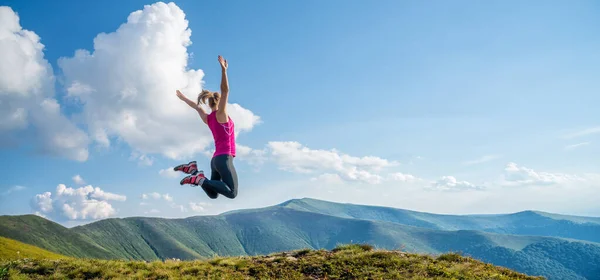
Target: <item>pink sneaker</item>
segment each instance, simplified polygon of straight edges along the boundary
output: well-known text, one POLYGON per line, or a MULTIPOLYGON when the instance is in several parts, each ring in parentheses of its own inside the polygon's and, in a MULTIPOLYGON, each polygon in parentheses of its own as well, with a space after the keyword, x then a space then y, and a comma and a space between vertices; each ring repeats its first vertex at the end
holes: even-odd
POLYGON ((173 168, 175 172, 176 171, 181 171, 188 174, 193 174, 197 172, 198 170, 197 166, 196 161, 192 161, 187 164, 182 164, 177 166, 173 168))
POLYGON ((202 171, 200 171, 196 173, 198 174, 193 175, 189 175, 184 178, 180 181, 180 185, 188 184, 195 185, 197 186, 202 184, 202 183, 206 177, 204 175, 202 171))

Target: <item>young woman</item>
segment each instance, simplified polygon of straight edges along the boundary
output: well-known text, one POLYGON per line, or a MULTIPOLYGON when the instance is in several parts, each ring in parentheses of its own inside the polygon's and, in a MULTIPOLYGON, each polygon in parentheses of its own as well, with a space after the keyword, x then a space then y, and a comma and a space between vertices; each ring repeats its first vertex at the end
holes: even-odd
POLYGON ((194 161, 174 167, 174 171, 181 171, 190 175, 184 178, 180 181, 180 185, 189 184, 193 186, 200 186, 210 198, 215 199, 220 194, 231 199, 236 198, 238 191, 237 175, 233 164, 233 160, 236 155, 236 148, 234 128, 234 123, 227 113, 227 105, 229 92, 227 76, 228 63, 222 56, 218 56, 218 60, 221 66, 222 73, 221 88, 221 93, 204 90, 198 95, 197 102, 195 103, 186 97, 178 90, 176 91, 178 97, 192 108, 198 112, 203 122, 208 125, 212 133, 215 143, 215 151, 211 160, 211 173, 210 180, 205 177, 202 170, 198 170, 196 161, 194 161), (207 114, 200 105, 201 102, 208 105, 211 109, 211 113, 207 114))

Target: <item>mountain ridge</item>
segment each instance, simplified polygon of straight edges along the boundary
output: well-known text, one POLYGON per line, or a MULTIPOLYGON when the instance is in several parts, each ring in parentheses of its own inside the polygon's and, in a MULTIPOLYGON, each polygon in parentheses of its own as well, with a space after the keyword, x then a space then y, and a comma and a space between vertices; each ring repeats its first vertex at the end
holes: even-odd
POLYGON ((402 224, 434 229, 447 230, 469 229, 508 234, 535 235, 559 237, 600 243, 600 218, 579 216, 560 215, 549 213, 539 214, 533 211, 524 211, 508 214, 484 215, 456 215, 434 214, 389 207, 330 202, 316 199, 296 199, 281 203, 286 207, 337 216, 371 220, 384 220, 402 224), (554 215, 554 218, 549 218, 548 215, 554 215))
POLYGON ((471 214, 443 214, 421 211, 407 209, 389 206, 370 205, 345 202, 338 202, 319 199, 308 197, 304 197, 302 198, 298 198, 290 199, 276 205, 281 206, 285 206, 299 202, 316 202, 339 205, 342 206, 353 206, 371 208, 379 208, 393 210, 399 210, 412 213, 421 214, 428 214, 441 216, 462 217, 496 217, 500 216, 523 215, 530 214, 558 216, 559 217, 589 220, 589 222, 600 224, 600 217, 590 216, 563 214, 537 210, 525 210, 513 212, 490 214, 473 213, 471 214))
MULTIPOLYGON (((366 243, 382 249, 403 249, 408 252, 438 254, 451 251, 460 252, 492 264, 499 264, 524 273, 539 275, 559 275, 576 279, 581 279, 595 269, 600 269, 600 245, 592 241, 530 234, 518 234, 506 233, 511 230, 516 231, 537 223, 545 226, 544 230, 557 230, 561 234, 559 225, 572 229, 585 231, 590 229, 590 225, 559 221, 531 213, 520 215, 478 217, 464 216, 445 216, 420 212, 408 212, 402 209, 334 203, 312 199, 290 200, 280 204, 259 208, 232 211, 216 215, 194 216, 183 218, 137 217, 113 218, 102 220, 68 229, 35 215, 10 217, 0 215, 0 235, 8 237, 46 249, 50 245, 42 237, 60 235, 71 236, 76 244, 63 241, 50 248, 68 255, 111 259, 162 260, 171 258, 188 259, 199 259, 217 256, 251 256, 306 248, 313 249, 330 249, 340 244, 355 243, 366 243), (478 230, 495 223, 511 226, 497 232, 478 230), (579 259, 583 264, 590 261, 598 263, 598 267, 573 266, 571 259, 579 259), (21 228, 32 228, 29 232, 40 240, 21 233, 21 228), (569 259, 556 252, 568 252, 569 259), (53 226, 35 228, 40 224, 48 224, 53 226)), ((598 229, 592 222, 591 229, 598 229)))

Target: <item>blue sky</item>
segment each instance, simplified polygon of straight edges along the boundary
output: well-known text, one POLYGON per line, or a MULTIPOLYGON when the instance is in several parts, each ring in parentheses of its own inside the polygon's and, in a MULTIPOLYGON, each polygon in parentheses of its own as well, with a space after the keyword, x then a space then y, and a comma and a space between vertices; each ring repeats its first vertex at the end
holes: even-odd
MULTIPOLYGON (((174 217, 219 213, 231 209, 271 205, 292 198, 308 196, 336 201, 382 205, 442 213, 498 213, 532 209, 570 214, 600 216, 596 201, 600 198, 600 145, 600 114, 593 105, 600 101, 597 74, 600 69, 599 3, 592 1, 490 1, 432 1, 299 1, 295 2, 265 1, 175 1, 176 8, 185 14, 192 44, 182 51, 191 55, 185 66, 161 50, 177 46, 179 37, 169 34, 152 48, 135 51, 141 37, 159 34, 150 29, 133 31, 126 36, 115 36, 116 46, 106 45, 106 55, 96 55, 91 62, 74 57, 77 49, 95 50, 94 40, 101 33, 113 34, 137 9, 160 19, 153 27, 178 26, 177 17, 163 17, 167 4, 153 11, 143 9, 155 1, 61 1, 51 4, 46 1, 0 1, 18 14, 20 28, 37 33, 54 77, 52 96, 60 106, 61 123, 30 119, 28 128, 0 130, 4 137, 17 137, 19 146, 3 144, 0 155, 3 159, 0 180, 0 214, 42 213, 38 194, 51 191, 53 208, 43 215, 68 225, 91 220, 69 217, 61 205, 70 204, 81 217, 89 198, 56 197, 59 183, 75 189, 89 185, 127 199, 100 199, 97 217, 147 215, 174 217), (240 196, 234 200, 210 200, 199 190, 178 185, 179 177, 164 176, 158 172, 194 157, 206 171, 210 159, 201 152, 212 148, 202 143, 207 135, 199 119, 174 97, 174 93, 158 90, 180 82, 184 74, 155 74, 163 69, 200 69, 205 73, 188 84, 202 80, 206 88, 217 90, 220 81, 217 54, 228 58, 232 102, 246 109, 235 121, 247 130, 239 133, 238 143, 253 152, 239 156, 235 164, 240 177, 240 196), (140 134, 129 131, 116 115, 125 111, 154 121, 148 128, 138 123, 140 134), (186 119, 184 127, 198 127, 198 134, 184 135, 180 149, 170 128, 179 124, 169 118, 178 114, 186 119), (67 89, 76 81, 83 81, 96 91, 74 103, 67 89), (53 134, 77 132, 82 140, 52 148, 53 134), (120 103, 109 97, 123 90, 123 85, 147 96, 120 103), (99 145, 92 127, 114 129, 108 146, 99 145), (85 159, 70 155, 70 148, 88 151, 85 159), (140 66, 120 63, 118 58, 129 57, 140 66), (91 115, 115 109, 100 121, 91 115), (35 152, 40 145, 56 152, 52 154, 35 152), (86 183, 76 184, 71 177, 79 174, 86 183), (142 194, 160 193, 156 201, 142 194), (167 156, 174 148, 181 158, 167 156), (168 103, 159 114, 162 98, 168 103), (46 128, 41 136, 36 134, 40 127, 46 128), (261 121, 248 121, 256 115, 261 121)), ((20 92, 33 92, 30 88, 15 90, 3 85, 0 89, 6 105, 20 92)), ((4 39, 1 57, 7 58, 24 45, 9 48, 11 39, 4 39)), ((8 72, 23 66, 12 65, 1 69, 8 72)))

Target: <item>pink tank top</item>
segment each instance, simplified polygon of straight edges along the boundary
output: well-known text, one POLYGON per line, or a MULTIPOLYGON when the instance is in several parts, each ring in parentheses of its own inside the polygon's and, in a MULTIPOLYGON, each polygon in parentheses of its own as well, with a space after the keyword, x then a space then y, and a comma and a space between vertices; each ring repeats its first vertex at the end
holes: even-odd
POLYGON ((234 157, 236 156, 235 134, 234 129, 234 124, 233 120, 229 117, 227 123, 218 123, 216 116, 216 111, 212 111, 207 117, 207 123, 213 135, 214 140, 215 144, 215 151, 212 157, 224 154, 230 155, 234 157))

